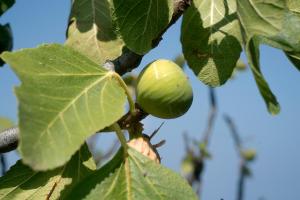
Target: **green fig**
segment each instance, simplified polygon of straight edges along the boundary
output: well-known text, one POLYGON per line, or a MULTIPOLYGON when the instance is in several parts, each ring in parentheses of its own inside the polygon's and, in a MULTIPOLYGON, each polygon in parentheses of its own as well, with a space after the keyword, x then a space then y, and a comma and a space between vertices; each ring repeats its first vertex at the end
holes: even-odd
POLYGON ((143 110, 152 115, 157 117, 167 119, 176 118, 182 115, 187 112, 191 105, 193 100, 193 93, 192 88, 187 77, 180 67, 172 61, 160 59, 153 62, 147 65, 140 74, 138 78, 137 87, 137 103, 141 106, 143 110))
POLYGON ((246 150, 242 150, 241 153, 242 157, 247 161, 253 161, 256 157, 256 151, 253 149, 244 149, 246 150))

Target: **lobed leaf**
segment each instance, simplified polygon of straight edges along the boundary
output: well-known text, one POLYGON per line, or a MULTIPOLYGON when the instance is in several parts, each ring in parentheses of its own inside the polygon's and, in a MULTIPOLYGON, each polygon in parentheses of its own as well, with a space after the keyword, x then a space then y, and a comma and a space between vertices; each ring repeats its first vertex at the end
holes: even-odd
MULTIPOLYGON (((68 194, 65 199, 76 200, 81 200, 85 198, 94 188, 113 173, 114 173, 116 169, 118 169, 124 160, 124 152, 122 148, 121 148, 109 162, 104 165, 104 166, 97 170, 89 176, 88 176, 76 185, 73 190, 69 193, 68 194)), ((111 186, 114 187, 114 185, 111 186)))
POLYGON ((184 14, 181 32, 181 39, 184 55, 187 60, 189 67, 191 68, 201 81, 210 86, 219 86, 225 83, 231 76, 242 51, 241 42, 242 44, 239 22, 236 13, 236 0, 231 0, 219 1, 213 0, 209 1, 201 0, 194 0, 190 8, 184 14))
POLYGON ((299 4, 296 0, 267 0, 263 1, 259 0, 242 0, 238 2, 238 13, 245 36, 246 42, 250 41, 252 37, 258 37, 259 43, 264 43, 273 46, 273 47, 282 49, 286 51, 300 51, 300 13, 294 11, 297 11, 296 5, 299 4))
POLYGON ((256 0, 241 0, 237 1, 238 7, 238 15, 244 32, 245 48, 249 63, 261 94, 266 102, 269 112, 276 115, 279 111, 280 107, 275 97, 271 91, 260 70, 259 57, 259 44, 264 43, 277 48, 279 48, 285 51, 300 51, 300 14, 297 0, 268 0, 264 1, 256 0))
POLYGON ((90 135, 112 124, 116 121, 123 115, 126 98, 125 92, 112 73, 99 66, 84 56, 69 48, 56 44, 51 45, 44 45, 34 49, 26 49, 11 53, 7 52, 3 53, 2 57, 12 68, 16 73, 23 83, 15 90, 19 101, 19 115, 20 143, 19 150, 24 162, 29 165, 34 169, 41 170, 53 169, 66 163, 90 135))
POLYGON ((0 178, 0 199, 3 200, 8 199, 6 200, 34 199, 38 200, 43 199, 63 199, 63 196, 69 193, 73 188, 75 184, 79 182, 88 175, 92 173, 95 169, 95 164, 88 149, 86 143, 72 158, 65 166, 49 171, 44 172, 40 172, 34 171, 30 168, 19 161, 13 166, 11 168, 4 176, 0 178))
MULTIPOLYGON (((136 151, 132 149, 128 149, 128 156, 125 158, 121 151, 117 155, 117 159, 115 159, 97 172, 98 182, 95 182, 96 178, 93 179, 93 186, 89 185, 89 189, 92 189, 88 195, 84 199, 88 200, 99 199, 103 200, 108 199, 137 200, 141 199, 146 200, 154 199, 175 200, 187 200, 198 199, 192 189, 184 179, 170 170, 154 162, 136 151), (106 174, 100 178, 99 175, 101 174, 106 174), (109 175, 108 171, 112 172, 109 175)), ((76 190, 74 195, 68 197, 67 199, 81 199, 85 196, 80 196, 76 190)), ((90 184, 88 177, 84 183, 84 181, 75 188, 85 188, 85 183, 90 184)))

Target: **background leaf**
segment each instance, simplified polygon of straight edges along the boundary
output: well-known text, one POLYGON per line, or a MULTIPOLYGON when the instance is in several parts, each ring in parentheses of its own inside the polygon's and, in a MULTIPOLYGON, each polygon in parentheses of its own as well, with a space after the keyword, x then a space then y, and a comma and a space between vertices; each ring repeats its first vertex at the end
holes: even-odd
POLYGON ((260 70, 259 57, 259 44, 264 43, 277 48, 279 48, 285 51, 298 52, 300 49, 300 15, 297 0, 268 0, 264 1, 256 0, 239 0, 238 3, 238 14, 245 36, 244 40, 246 52, 252 71, 261 94, 266 102, 269 112, 276 115, 279 111, 280 107, 275 97, 272 93, 260 70))
MULTIPOLYGON (((1 25, 0 23, 0 54, 5 51, 11 51, 13 46, 13 41, 11 29, 9 24, 1 25)), ((1 67, 4 63, 4 62, 0 57, 0 65, 1 67)))
POLYGON ((213 0, 209 1, 201 0, 194 0, 191 7, 184 14, 181 32, 181 40, 184 54, 189 66, 202 82, 211 86, 218 86, 223 84, 230 78, 242 51, 241 44, 242 41, 241 36, 239 22, 236 13, 236 0, 230 0, 219 1, 213 0))
POLYGON ((14 200, 27 199, 34 199, 38 200, 43 199, 62 199, 62 196, 60 194, 63 189, 65 194, 70 192, 74 185, 79 182, 85 177, 90 174, 95 170, 95 164, 88 149, 86 143, 72 158, 66 165, 57 169, 49 171, 43 172, 38 172, 34 171, 30 168, 19 161, 13 166, 11 168, 4 176, 0 178, 0 199, 14 200))
POLYGON ((173 10, 173 0, 129 0, 125 1, 121 0, 113 0, 115 10, 114 12, 116 21, 118 25, 119 32, 122 36, 122 37, 128 48, 138 54, 144 54, 148 52, 152 47, 152 40, 155 39, 168 24, 172 16, 173 10))
POLYGON ((12 6, 15 2, 15 0, 0 0, 0 16, 12 6))
POLYGON ((111 173, 114 173, 116 169, 120 167, 120 166, 124 160, 124 153, 122 148, 120 148, 120 149, 110 161, 99 169, 93 173, 77 184, 71 192, 69 192, 65 199, 74 200, 79 199, 77 200, 81 200, 85 197, 95 188, 97 184, 101 184, 100 183, 111 175, 111 173))
POLYGON ((254 76, 256 83, 261 94, 264 99, 265 102, 269 112, 272 114, 278 114, 280 111, 280 106, 275 96, 272 92, 262 73, 261 72, 260 67, 259 54, 259 50, 258 45, 259 47, 259 41, 254 38, 254 39, 250 40, 246 45, 246 56, 247 54, 249 64, 254 76))
POLYGON ((66 163, 79 148, 89 136, 118 120, 123 115, 126 98, 125 92, 111 73, 88 59, 84 56, 69 48, 56 44, 51 45, 44 45, 34 49, 26 49, 11 53, 7 52, 3 53, 2 57, 13 69, 21 80, 23 84, 16 91, 19 103, 20 152, 24 162, 33 168, 39 170, 53 169, 66 163))
POLYGON ((122 53, 122 49, 124 45, 123 40, 116 33, 116 27, 113 21, 112 14, 112 0, 74 0, 72 3, 72 7, 67 35, 68 38, 65 44, 74 48, 91 59, 95 62, 99 64, 103 64, 107 59, 112 60, 118 57, 122 53))
POLYGON ((138 54, 146 54, 152 47, 152 42, 162 31, 168 24, 172 16, 173 10, 173 0, 129 0, 125 1, 119 0, 85 0, 87 1, 74 0, 72 3, 72 7, 67 34, 68 40, 67 38, 66 44, 76 49, 97 63, 102 64, 107 60, 113 60, 122 54, 122 52, 129 49, 138 54))
MULTIPOLYGON (((123 160, 120 164, 114 160, 115 164, 113 172, 108 177, 100 179, 97 185, 85 199, 87 200, 100 199, 118 199, 127 200, 125 199, 138 200, 142 199, 145 200, 155 199, 174 200, 187 200, 198 199, 196 195, 186 181, 186 180, 170 170, 156 163, 132 149, 128 149, 129 154, 127 158, 123 158, 123 160)), ((74 199, 81 199, 79 198, 71 198, 74 199)))

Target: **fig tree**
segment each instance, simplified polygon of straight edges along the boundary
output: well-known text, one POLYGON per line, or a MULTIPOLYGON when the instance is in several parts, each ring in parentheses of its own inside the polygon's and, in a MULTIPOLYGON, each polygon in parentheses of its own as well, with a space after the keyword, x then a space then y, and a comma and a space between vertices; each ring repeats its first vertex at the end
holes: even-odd
POLYGON ((180 67, 172 61, 160 59, 153 62, 147 65, 140 74, 138 78, 137 89, 137 103, 141 106, 143 110, 152 115, 157 117, 167 119, 176 118, 186 113, 192 104, 193 96, 192 88, 187 77, 180 67))

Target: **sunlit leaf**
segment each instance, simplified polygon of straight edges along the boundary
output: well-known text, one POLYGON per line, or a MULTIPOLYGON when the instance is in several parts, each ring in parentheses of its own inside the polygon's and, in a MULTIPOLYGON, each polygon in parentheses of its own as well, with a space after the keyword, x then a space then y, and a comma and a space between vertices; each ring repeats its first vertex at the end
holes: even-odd
POLYGON ((173 0, 126 0, 128 1, 120 0, 112 0, 114 5, 115 10, 114 12, 116 21, 118 25, 119 31, 127 47, 136 53, 140 54, 144 54, 148 52, 152 47, 152 40, 154 40, 168 24, 172 16, 173 10, 173 0))
POLYGON ((87 196, 96 186, 96 185, 101 184, 102 181, 108 177, 118 169, 122 163, 124 159, 124 153, 121 148, 116 154, 109 162, 96 171, 76 185, 72 191, 67 195, 66 199, 71 200, 76 200, 76 199, 80 200, 87 196))
POLYGON ((270 89, 269 86, 260 70, 259 52, 258 45, 259 47, 259 43, 255 38, 251 40, 246 44, 246 54, 248 58, 248 61, 254 76, 256 83, 261 94, 267 106, 268 110, 271 114, 275 114, 279 113, 280 109, 280 106, 276 98, 270 89))
POLYGON ((65 166, 50 171, 42 172, 33 171, 33 170, 19 161, 13 166, 11 168, 4 176, 0 178, 0 200, 9 200, 32 199, 32 200, 49 199, 53 200, 56 199, 62 199, 62 197, 70 192, 73 188, 75 184, 79 182, 88 175, 92 173, 95 169, 95 163, 94 163, 86 145, 84 145, 72 158, 65 166), (63 190, 63 195, 60 194, 63 190))
POLYGON ((21 80, 23 84, 15 90, 19 101, 20 152, 24 162, 35 169, 42 170, 51 169, 65 164, 79 148, 89 136, 115 122, 123 115, 126 98, 125 93, 112 73, 94 63, 84 56, 69 48, 56 44, 51 45, 45 45, 32 49, 26 49, 11 53, 7 52, 2 54, 2 58, 11 66, 21 80))
POLYGON ((300 1, 298 0, 287 0, 287 6, 291 11, 300 13, 300 1))
POLYGON ((202 82, 211 86, 218 86, 223 84, 230 78, 242 50, 241 43, 242 39, 241 38, 240 27, 236 12, 236 1, 234 0, 219 1, 215 0, 208 1, 202 0, 194 0, 191 7, 185 12, 181 32, 181 39, 184 55, 187 60, 189 66, 202 82))
POLYGON ((256 0, 242 0, 238 1, 238 14, 244 34, 246 54, 260 92, 266 102, 269 112, 276 115, 280 110, 280 107, 275 97, 272 93, 260 70, 259 55, 259 45, 262 43, 267 44, 276 48, 279 48, 285 51, 300 51, 300 15, 297 0, 268 0, 264 1, 256 0))
POLYGON ((103 64, 107 60, 112 60, 118 57, 122 53, 122 49, 124 45, 123 41, 120 37, 116 32, 116 26, 113 20, 112 16, 113 8, 112 10, 113 5, 111 0, 74 0, 72 3, 72 7, 67 35, 68 38, 65 44, 74 48, 94 61, 99 64, 103 64))
POLYGON ((156 163, 132 149, 129 149, 127 157, 122 156, 121 152, 117 153, 117 158, 115 158, 109 163, 90 177, 93 181, 89 181, 89 177, 77 186, 72 194, 66 199, 80 199, 93 200, 109 200, 113 199, 132 200, 141 200, 139 199, 148 200, 156 199, 173 200, 189 200, 198 199, 196 195, 186 181, 177 174, 166 168, 156 163), (87 184, 89 189, 92 189, 88 195, 88 191, 83 192, 79 191, 79 188, 84 188, 87 184))

